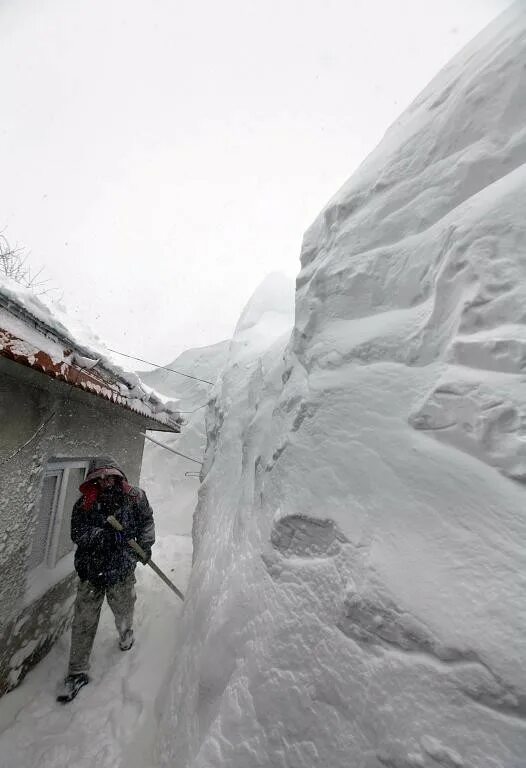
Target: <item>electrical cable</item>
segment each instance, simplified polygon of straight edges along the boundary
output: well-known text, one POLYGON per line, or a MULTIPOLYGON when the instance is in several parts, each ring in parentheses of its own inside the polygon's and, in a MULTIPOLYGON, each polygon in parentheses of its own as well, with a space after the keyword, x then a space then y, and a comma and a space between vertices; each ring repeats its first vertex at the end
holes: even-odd
MULTIPOLYGON (((49 424, 58 411, 55 409, 42 423, 25 443, 22 444, 6 457, 0 460, 0 466, 1 466, 9 462, 34 440, 45 428, 49 424)), ((67 396, 63 401, 62 406, 64 411, 65 411, 71 399, 74 389, 73 385, 70 385, 67 396)), ((77 367, 81 371, 86 370, 82 365, 77 367)))
POLYGON ((196 412, 209 405, 209 401, 200 406, 193 410, 188 411, 182 410, 177 409, 177 413, 191 414, 196 412))
MULTIPOLYGON (((206 384, 213 386, 214 383, 189 374, 184 373, 168 367, 159 365, 155 363, 108 348, 111 351, 124 357, 148 364, 160 369, 166 370, 206 384)), ((37 435, 43 430, 55 415, 55 410, 38 428, 28 440, 24 444, 20 446, 7 456, 0 460, 0 466, 10 461, 21 451, 34 440, 37 435)), ((161 443, 156 443, 162 447, 197 463, 201 462, 179 453, 161 443)), ((208 402, 193 410, 187 411, 176 411, 179 413, 191 414, 207 406, 208 402)), ((69 395, 65 402, 66 406, 71 396, 71 389, 69 395)), ((80 370, 84 370, 84 366, 78 366, 80 370)), ((152 438, 146 438, 155 442, 152 438)))
POLYGON ((213 386, 215 382, 208 381, 192 375, 178 371, 172 368, 165 366, 160 365, 143 359, 138 357, 132 356, 128 354, 112 349, 108 347, 108 350, 124 357, 148 364, 160 369, 170 371, 185 377, 205 383, 213 386))
POLYGON ((28 445, 33 441, 36 437, 47 425, 51 421, 55 415, 57 411, 53 411, 50 416, 47 417, 27 441, 14 450, 12 453, 0 460, 0 466, 10 461, 28 445))
POLYGON ((163 448, 175 454, 183 457, 191 461, 199 464, 203 467, 203 462, 199 461, 180 452, 163 443, 156 440, 145 434, 144 435, 145 439, 146 439, 163 448))

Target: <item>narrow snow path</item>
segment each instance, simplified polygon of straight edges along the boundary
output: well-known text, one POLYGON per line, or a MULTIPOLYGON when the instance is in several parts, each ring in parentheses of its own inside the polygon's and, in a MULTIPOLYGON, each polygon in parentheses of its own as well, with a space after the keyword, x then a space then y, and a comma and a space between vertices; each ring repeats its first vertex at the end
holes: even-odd
MULTIPOLYGON (((91 660, 91 681, 71 704, 61 706, 55 699, 57 688, 66 671, 69 648, 69 632, 64 635, 46 658, 27 675, 20 687, 0 699, 0 768, 120 768, 151 768, 150 759, 158 721, 155 705, 175 655, 175 633, 183 605, 149 568, 139 566, 137 570, 136 643, 126 654, 119 650, 112 614, 105 602, 91 660)), ((189 537, 170 535, 160 539, 154 547, 154 559, 182 590, 186 588, 191 566, 191 541, 189 537)))

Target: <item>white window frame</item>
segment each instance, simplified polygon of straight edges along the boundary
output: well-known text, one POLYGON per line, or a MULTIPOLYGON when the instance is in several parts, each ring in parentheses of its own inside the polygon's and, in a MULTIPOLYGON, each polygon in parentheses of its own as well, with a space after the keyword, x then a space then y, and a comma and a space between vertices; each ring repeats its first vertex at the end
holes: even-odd
POLYGON ((69 461, 48 462, 45 473, 47 475, 56 473, 60 478, 60 482, 56 490, 53 504, 46 545, 46 553, 45 560, 49 568, 54 568, 59 562, 57 558, 63 519, 65 510, 64 507, 69 478, 69 473, 71 469, 85 469, 87 472, 89 460, 69 461))
POLYGON ((45 477, 50 476, 56 476, 57 480, 46 537, 44 558, 40 564, 28 571, 25 601, 25 605, 29 604, 46 592, 63 578, 73 571, 74 549, 58 560, 58 550, 65 509, 65 499, 68 487, 69 471, 73 469, 83 469, 88 470, 89 460, 64 459, 47 462, 42 478, 42 484, 45 477))

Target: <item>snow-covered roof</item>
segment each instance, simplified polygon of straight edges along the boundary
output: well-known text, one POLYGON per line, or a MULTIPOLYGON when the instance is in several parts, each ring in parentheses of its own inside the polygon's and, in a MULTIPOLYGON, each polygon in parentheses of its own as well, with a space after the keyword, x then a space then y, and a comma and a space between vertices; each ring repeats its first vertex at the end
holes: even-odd
POLYGON ((47 303, 30 291, 0 274, 0 355, 97 396, 144 417, 146 428, 155 430, 179 432, 182 420, 174 401, 169 401, 142 382, 137 374, 123 369, 112 362, 102 341, 80 322, 71 318, 60 303, 47 303))

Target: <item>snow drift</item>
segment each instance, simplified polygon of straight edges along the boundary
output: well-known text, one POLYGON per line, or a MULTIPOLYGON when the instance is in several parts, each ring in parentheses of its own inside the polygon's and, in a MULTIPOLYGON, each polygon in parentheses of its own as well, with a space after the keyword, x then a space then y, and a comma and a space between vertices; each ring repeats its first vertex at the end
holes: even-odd
POLYGON ((193 514, 196 505, 200 471, 206 444, 205 415, 212 388, 206 381, 215 382, 226 361, 230 341, 224 341, 210 346, 186 350, 166 367, 197 377, 192 379, 182 377, 172 371, 160 369, 149 372, 139 372, 142 380, 169 399, 176 399, 185 423, 180 434, 154 435, 154 439, 190 458, 177 455, 147 440, 145 444, 141 474, 141 486, 145 489, 156 516, 161 515, 165 534, 191 535, 193 514))
POLYGON ((305 236, 297 285, 295 326, 290 341, 276 332, 264 343, 262 304, 234 344, 208 415, 208 446, 194 529, 194 562, 159 755, 161 765, 191 768, 311 767, 350 768, 524 768, 526 757, 526 568, 524 503, 526 475, 526 98, 526 22, 522 4, 516 4, 467 47, 428 87, 387 134, 380 146, 329 204, 305 236))

